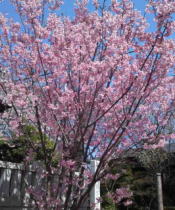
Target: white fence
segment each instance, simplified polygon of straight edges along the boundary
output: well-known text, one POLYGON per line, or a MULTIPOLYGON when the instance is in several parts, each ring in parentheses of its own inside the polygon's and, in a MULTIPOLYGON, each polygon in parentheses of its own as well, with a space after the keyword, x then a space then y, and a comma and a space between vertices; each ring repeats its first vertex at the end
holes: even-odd
MULTIPOLYGON (((32 200, 30 196, 27 192, 26 189, 30 186, 41 186, 43 181, 40 175, 36 172, 37 166, 34 165, 32 166, 26 170, 26 169, 23 164, 17 164, 8 162, 4 162, 0 161, 0 210, 33 210, 36 208, 32 207, 32 200)), ((81 208, 81 210, 85 210, 89 209, 90 204, 93 204, 97 202, 97 198, 101 197, 100 196, 100 183, 96 183, 90 194, 89 202, 86 202, 81 208)), ((92 159, 91 164, 92 172, 95 172, 98 162, 99 161, 93 160, 92 159)), ((96 209, 100 209, 100 204, 96 204, 96 209)))

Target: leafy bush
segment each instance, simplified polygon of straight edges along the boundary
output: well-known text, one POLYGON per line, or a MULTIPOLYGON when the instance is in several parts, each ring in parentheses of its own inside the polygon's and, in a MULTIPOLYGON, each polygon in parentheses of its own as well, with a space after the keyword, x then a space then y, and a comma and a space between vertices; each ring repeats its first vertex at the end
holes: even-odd
MULTIPOLYGON (((15 134, 13 140, 3 140, 3 138, 0 139, 0 160, 5 161, 20 163, 21 162, 26 158, 29 152, 31 152, 31 148, 33 148, 32 152, 33 160, 44 160, 44 156, 45 156, 44 152, 42 148, 42 144, 40 136, 38 130, 33 126, 29 125, 25 125, 23 128, 23 135, 16 137, 15 134)), ((44 141, 43 141, 45 148, 45 154, 46 152, 48 157, 49 156, 53 166, 57 164, 59 159, 59 154, 54 152, 54 142, 51 140, 46 136, 43 137, 44 141)))

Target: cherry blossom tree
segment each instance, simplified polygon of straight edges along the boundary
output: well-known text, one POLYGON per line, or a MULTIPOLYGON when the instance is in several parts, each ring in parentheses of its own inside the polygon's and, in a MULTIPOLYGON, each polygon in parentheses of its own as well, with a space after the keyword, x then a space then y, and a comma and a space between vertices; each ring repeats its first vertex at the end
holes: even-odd
POLYGON ((175 29, 175 23, 172 16, 175 11, 175 2, 170 0, 149 0, 146 9, 146 13, 154 13, 156 27, 153 32, 149 32, 147 22, 140 12, 135 10, 131 0, 113 0, 109 3, 93 0, 94 10, 89 12, 87 5, 87 0, 77 1, 75 8, 75 17, 71 19, 67 17, 57 15, 56 11, 60 9, 62 2, 58 0, 11 0, 22 22, 18 23, 0 14, 0 67, 1 71, 0 84, 0 100, 11 108, 1 115, 1 121, 8 126, 13 139, 13 132, 17 136, 23 135, 26 125, 34 126, 39 133, 40 141, 35 144, 26 134, 26 141, 30 148, 26 161, 31 161, 39 143, 44 155, 45 176, 47 180, 45 188, 38 193, 30 188, 39 209, 65 209, 77 210, 87 197, 95 183, 110 174, 108 164, 110 160, 121 157, 126 154, 129 149, 163 145, 167 135, 160 133, 159 129, 167 124, 170 117, 170 113, 174 105, 174 78, 168 73, 174 71, 175 56, 175 42, 171 38, 175 29), (87 165, 88 159, 99 158, 99 164, 95 174, 91 173, 87 165), (46 138, 54 142, 52 148, 46 148, 46 138), (52 175, 59 177, 56 185, 51 182, 52 175), (60 157, 56 166, 52 164, 54 157, 60 157), (156 117, 158 124, 153 123, 152 114, 156 117))

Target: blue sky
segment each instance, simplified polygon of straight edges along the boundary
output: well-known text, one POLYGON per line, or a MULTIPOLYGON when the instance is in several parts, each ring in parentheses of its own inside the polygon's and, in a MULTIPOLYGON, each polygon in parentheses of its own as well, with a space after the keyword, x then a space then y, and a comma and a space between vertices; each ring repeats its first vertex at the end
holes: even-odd
MULTIPOLYGON (((15 13, 14 8, 12 6, 9 2, 10 2, 9 0, 5 0, 0 3, 0 12, 5 13, 9 13, 7 14, 14 15, 15 13)), ((73 15, 72 11, 73 9, 73 5, 75 1, 73 0, 64 0, 64 6, 62 6, 62 10, 65 15, 71 16, 73 15)), ((136 8, 143 11, 144 9, 145 4, 145 0, 133 0, 134 3, 136 8)))
MULTIPOLYGON (((11 17, 16 20, 14 21, 19 21, 18 16, 17 16, 14 8, 10 2, 9 0, 5 0, 0 3, 0 13, 8 14, 6 15, 9 17, 11 17)), ((64 0, 64 4, 61 9, 61 12, 65 15, 71 17, 73 17, 74 13, 73 12, 73 8, 75 0, 64 0)), ((135 8, 143 12, 144 12, 145 4, 145 0, 133 0, 133 2, 135 6, 135 8)), ((154 29, 153 28, 153 23, 152 18, 151 16, 147 16, 147 18, 151 26, 150 30, 154 29)))

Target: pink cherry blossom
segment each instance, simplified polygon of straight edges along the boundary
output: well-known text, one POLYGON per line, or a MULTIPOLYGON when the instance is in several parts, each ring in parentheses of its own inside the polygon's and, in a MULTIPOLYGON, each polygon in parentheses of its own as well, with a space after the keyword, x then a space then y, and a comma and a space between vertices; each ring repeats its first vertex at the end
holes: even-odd
MULTIPOLYGON (((28 125, 33 126, 37 131, 39 140, 36 145, 29 137, 25 140, 30 147, 28 155, 36 153, 39 147, 43 154, 43 163, 45 167, 45 177, 47 181, 47 189, 32 189, 31 192, 41 209, 49 209, 56 206, 65 210, 77 210, 87 197, 96 182, 106 177, 118 180, 118 176, 110 173, 109 164, 111 160, 125 157, 128 151, 138 148, 150 148, 163 147, 166 139, 173 138, 173 134, 167 134, 165 130, 174 112, 175 90, 174 66, 175 62, 175 42, 172 38, 175 30, 175 22, 173 18, 175 11, 175 5, 173 1, 167 0, 149 0, 145 12, 150 12, 154 15, 156 27, 153 32, 148 30, 149 25, 140 12, 134 9, 132 1, 128 0, 112 1, 110 5, 102 5, 100 1, 87 2, 87 0, 77 1, 75 7, 75 16, 71 18, 59 15, 55 10, 61 8, 62 1, 58 0, 25 0, 21 1, 11 0, 21 19, 20 23, 10 20, 4 15, 0 14, 0 98, 5 104, 9 104, 11 108, 1 114, 1 120, 11 132, 18 136, 25 134, 24 126, 28 125), (91 173, 88 163, 90 159, 99 158, 99 165, 95 174, 91 173), (89 2, 94 5, 94 10, 89 11, 88 6, 89 2), (51 180, 53 176, 57 178, 57 185, 53 184, 51 180), (50 140, 53 144, 48 148, 46 139, 50 140)), ((131 193, 127 188, 117 189, 112 196, 118 203, 124 198, 126 205, 130 204, 131 193)), ((31 160, 30 156, 25 160, 31 160)))

